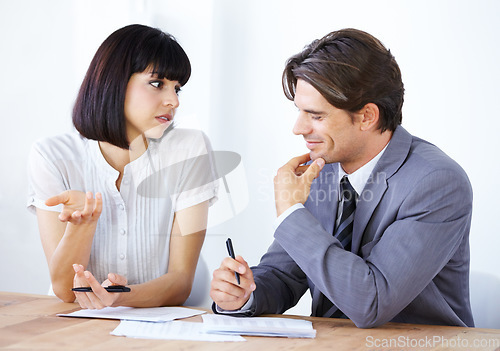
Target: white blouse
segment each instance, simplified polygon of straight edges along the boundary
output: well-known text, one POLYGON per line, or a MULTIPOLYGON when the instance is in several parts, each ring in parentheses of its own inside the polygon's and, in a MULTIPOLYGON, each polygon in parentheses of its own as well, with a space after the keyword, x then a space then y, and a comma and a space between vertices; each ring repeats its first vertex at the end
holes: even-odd
POLYGON ((37 141, 32 148, 28 162, 29 184, 28 208, 35 213, 35 207, 46 210, 60 211, 62 206, 48 207, 44 204, 46 199, 67 190, 101 192, 103 196, 103 210, 98 222, 87 269, 102 283, 110 272, 124 275, 130 284, 142 283, 156 278, 166 273, 168 269, 170 236, 175 212, 209 200, 210 205, 217 200, 218 183, 209 141, 201 131, 171 128, 159 139, 149 139, 148 150, 136 160, 126 165, 119 192, 115 184, 119 173, 107 163, 101 152, 97 141, 87 139, 76 133, 66 134, 37 141))

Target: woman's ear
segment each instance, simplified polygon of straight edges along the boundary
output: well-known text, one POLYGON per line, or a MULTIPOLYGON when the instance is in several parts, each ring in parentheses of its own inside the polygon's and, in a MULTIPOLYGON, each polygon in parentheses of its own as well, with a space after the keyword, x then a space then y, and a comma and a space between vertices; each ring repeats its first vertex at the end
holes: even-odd
POLYGON ((377 105, 373 103, 368 103, 361 109, 359 113, 362 115, 361 126, 362 131, 366 131, 374 129, 378 129, 379 121, 379 109, 377 105))

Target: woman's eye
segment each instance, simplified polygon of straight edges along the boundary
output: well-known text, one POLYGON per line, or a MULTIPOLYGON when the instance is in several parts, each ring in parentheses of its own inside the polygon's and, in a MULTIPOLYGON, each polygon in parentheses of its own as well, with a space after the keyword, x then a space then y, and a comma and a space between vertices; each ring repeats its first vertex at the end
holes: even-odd
POLYGON ((149 83, 151 85, 156 88, 161 88, 163 86, 163 82, 159 81, 153 81, 149 83))
POLYGON ((178 96, 181 91, 181 87, 175 87, 175 91, 178 96))

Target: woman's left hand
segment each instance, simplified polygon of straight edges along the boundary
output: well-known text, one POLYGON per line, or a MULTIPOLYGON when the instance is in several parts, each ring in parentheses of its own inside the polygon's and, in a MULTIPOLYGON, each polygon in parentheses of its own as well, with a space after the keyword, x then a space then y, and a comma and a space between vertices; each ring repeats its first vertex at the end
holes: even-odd
POLYGON ((83 266, 78 264, 73 265, 75 272, 73 287, 91 287, 93 292, 74 292, 80 307, 86 309, 101 309, 109 306, 113 306, 120 296, 120 293, 110 293, 103 288, 112 285, 127 285, 127 279, 123 276, 113 273, 108 273, 108 279, 104 281, 101 285, 89 271, 85 271, 83 266))

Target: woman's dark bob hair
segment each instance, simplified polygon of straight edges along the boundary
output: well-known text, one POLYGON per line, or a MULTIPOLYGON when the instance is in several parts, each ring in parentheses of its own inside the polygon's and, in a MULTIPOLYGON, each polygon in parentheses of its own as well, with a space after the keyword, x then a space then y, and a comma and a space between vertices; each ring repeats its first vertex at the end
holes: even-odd
POLYGON ((126 134, 124 108, 125 96, 128 82, 132 74, 145 71, 148 67, 152 67, 154 73, 161 79, 165 78, 172 81, 178 81, 181 86, 185 85, 191 75, 191 67, 190 62, 185 52, 173 36, 158 29, 142 25, 134 24, 122 28, 114 32, 102 43, 91 62, 78 94, 73 111, 73 124, 80 134, 89 139, 106 142, 125 149, 129 149, 129 141, 126 134))

